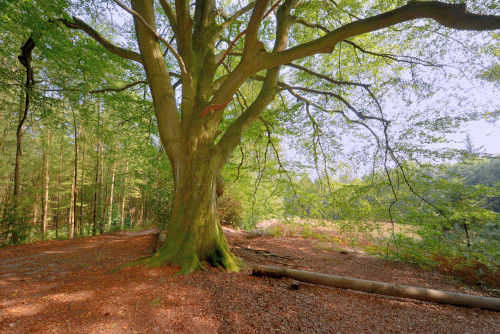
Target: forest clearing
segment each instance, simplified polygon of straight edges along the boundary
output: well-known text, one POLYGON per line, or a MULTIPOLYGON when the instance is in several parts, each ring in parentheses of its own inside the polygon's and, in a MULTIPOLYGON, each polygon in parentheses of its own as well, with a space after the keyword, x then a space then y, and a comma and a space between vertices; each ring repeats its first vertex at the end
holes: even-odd
POLYGON ((190 275, 174 275, 179 269, 174 267, 148 268, 140 265, 111 272, 120 265, 152 253, 156 240, 156 230, 133 231, 72 240, 39 242, 31 245, 23 245, 0 248, 0 332, 5 333, 489 333, 496 333, 500 327, 500 313, 492 311, 423 302, 409 299, 389 297, 298 282, 298 288, 292 288, 292 280, 251 276, 251 265, 256 264, 270 264, 351 277, 480 295, 487 294, 434 271, 427 271, 400 262, 386 261, 364 254, 357 249, 344 249, 340 244, 328 243, 329 249, 316 239, 286 236, 277 237, 262 233, 251 233, 224 228, 231 250, 246 262, 240 273, 230 273, 205 265, 206 271, 199 271, 190 275))

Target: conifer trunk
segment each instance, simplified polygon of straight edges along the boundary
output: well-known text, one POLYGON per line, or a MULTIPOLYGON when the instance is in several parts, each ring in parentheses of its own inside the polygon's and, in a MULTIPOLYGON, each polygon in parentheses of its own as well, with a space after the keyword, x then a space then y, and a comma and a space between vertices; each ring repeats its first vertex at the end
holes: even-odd
MULTIPOLYGON (((75 233, 77 233, 77 225, 78 227, 77 218, 77 183, 78 167, 77 163, 78 161, 79 143, 79 138, 81 131, 81 124, 79 127, 78 132, 76 126, 76 121, 74 118, 74 141, 75 139, 74 151, 75 155, 74 156, 73 172, 72 185, 70 199, 71 203, 70 204, 70 208, 68 224, 68 236, 70 239, 74 237, 75 233)), ((75 116, 73 113, 73 117, 75 116)))
POLYGON ((59 162, 58 183, 57 207, 56 231, 56 238, 58 238, 60 222, 61 220, 61 193, 62 189, 61 185, 62 177, 62 168, 64 144, 64 134, 61 134, 60 151, 59 162))
POLYGON ((50 165, 50 129, 47 129, 47 134, 46 147, 44 151, 44 193, 42 199, 42 233, 44 237, 47 229, 47 219, 48 209, 49 193, 50 171, 49 169, 50 165))
POLYGON ((116 165, 116 161, 113 161, 112 174, 111 182, 110 197, 109 213, 109 217, 107 229, 108 231, 110 230, 112 226, 113 212, 113 206, 114 186, 115 179, 116 165))
POLYGON ((123 190, 123 194, 121 206, 121 217, 120 230, 123 230, 124 226, 125 205, 126 199, 126 195, 127 179, 129 167, 129 161, 127 158, 126 165, 126 169, 123 184, 124 189, 123 190))
POLYGON ((81 168, 80 185, 79 189, 80 191, 80 220, 79 218, 80 223, 79 225, 80 229, 79 233, 83 236, 84 232, 84 215, 83 194, 84 179, 85 173, 85 162, 86 140, 86 132, 84 127, 80 135, 80 140, 82 141, 81 146, 82 158, 81 165, 80 170, 81 168))

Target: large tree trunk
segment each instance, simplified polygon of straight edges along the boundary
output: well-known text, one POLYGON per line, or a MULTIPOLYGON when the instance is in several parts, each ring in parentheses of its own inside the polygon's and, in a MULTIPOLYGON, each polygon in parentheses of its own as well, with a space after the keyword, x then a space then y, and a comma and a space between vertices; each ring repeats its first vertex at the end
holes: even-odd
POLYGON ((155 265, 166 264, 172 264, 181 266, 181 273, 187 274, 201 267, 201 261, 207 260, 211 265, 220 266, 232 271, 238 270, 237 260, 235 256, 231 254, 226 240, 222 232, 217 213, 217 193, 221 194, 222 190, 220 186, 221 155, 216 153, 214 149, 206 151, 195 159, 185 159, 180 165, 175 176, 175 188, 171 215, 166 230, 166 242, 153 257, 148 260, 149 264, 155 265))

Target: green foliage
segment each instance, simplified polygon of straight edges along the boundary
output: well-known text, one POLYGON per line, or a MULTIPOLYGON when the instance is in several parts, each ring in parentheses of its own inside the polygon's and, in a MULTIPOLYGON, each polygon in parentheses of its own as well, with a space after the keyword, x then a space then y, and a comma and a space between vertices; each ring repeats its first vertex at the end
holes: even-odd
POLYGON ((300 195, 298 201, 287 200, 286 211, 289 215, 295 216, 300 215, 316 219, 341 220, 352 230, 367 232, 371 229, 376 228, 377 222, 392 222, 399 227, 407 226, 413 228, 400 232, 396 231, 385 237, 374 236, 375 247, 371 249, 388 257, 393 257, 428 267, 436 267, 452 273, 463 273, 467 281, 475 279, 482 284, 491 286, 500 264, 500 218, 497 206, 500 190, 498 157, 486 159, 475 158, 451 165, 434 166, 430 165, 419 166, 409 163, 401 165, 404 171, 394 168, 387 173, 381 172, 366 176, 360 180, 353 180, 348 183, 331 182, 329 188, 325 186, 325 182, 319 179, 313 182, 307 177, 296 183, 300 195))

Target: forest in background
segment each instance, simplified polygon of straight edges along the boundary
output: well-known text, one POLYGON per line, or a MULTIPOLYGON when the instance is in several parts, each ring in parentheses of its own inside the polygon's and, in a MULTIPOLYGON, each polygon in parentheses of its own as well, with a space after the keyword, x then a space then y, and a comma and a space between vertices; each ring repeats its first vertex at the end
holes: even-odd
MULTIPOLYGON (((0 242, 4 244, 21 243, 58 238, 82 237, 131 228, 153 225, 163 227, 167 222, 174 188, 170 164, 160 143, 150 92, 136 66, 102 51, 91 39, 65 29, 66 40, 58 37, 60 27, 49 28, 35 37, 19 22, 25 19, 12 13, 11 17, 2 21, 0 61, 0 242), (31 36, 38 43, 33 52, 33 74, 28 73, 18 57, 31 36), (51 43, 40 42, 49 39, 51 43)), ((399 149, 405 158, 390 166, 374 155, 362 157, 378 167, 359 176, 352 172, 363 155, 362 148, 346 152, 336 146, 350 136, 367 136, 352 131, 332 139, 327 121, 309 109, 314 103, 299 96, 297 105, 285 98, 277 99, 259 121, 251 126, 223 172, 227 192, 219 199, 221 222, 240 228, 252 229, 262 220, 273 218, 293 220, 297 217, 341 222, 345 231, 377 229, 377 221, 417 227, 418 239, 395 233, 378 243, 377 252, 426 265, 449 261, 451 266, 470 266, 475 271, 487 270, 498 274, 500 254, 500 161, 475 149, 470 138, 462 151, 433 152, 424 146, 411 147, 412 137, 405 131, 393 149, 399 149), (299 146, 306 160, 290 161, 287 145, 299 146), (422 152, 424 162, 438 157, 435 164, 414 162, 415 152, 422 152), (298 138, 290 144, 290 136, 298 138)), ((260 83, 250 82, 241 89, 222 123, 223 127, 238 115, 257 92, 260 83)), ((442 124, 433 124, 435 133, 452 133, 463 122, 481 117, 482 110, 461 119, 452 115, 442 116, 442 124)), ((417 115, 427 136, 421 140, 428 143, 441 141, 417 115)), ((285 74, 300 82, 315 81, 313 76, 289 72, 285 74)), ((484 71, 479 75, 498 86, 498 77, 488 75, 492 71, 484 71)), ((417 85, 401 74, 400 80, 414 90, 417 85)), ((373 71, 385 61, 375 58, 370 65, 373 71)), ((112 37, 114 29, 102 26, 104 33, 112 37)), ((430 86, 422 89, 420 98, 432 91, 430 86)), ((41 17, 39 26, 48 25, 41 17)))

